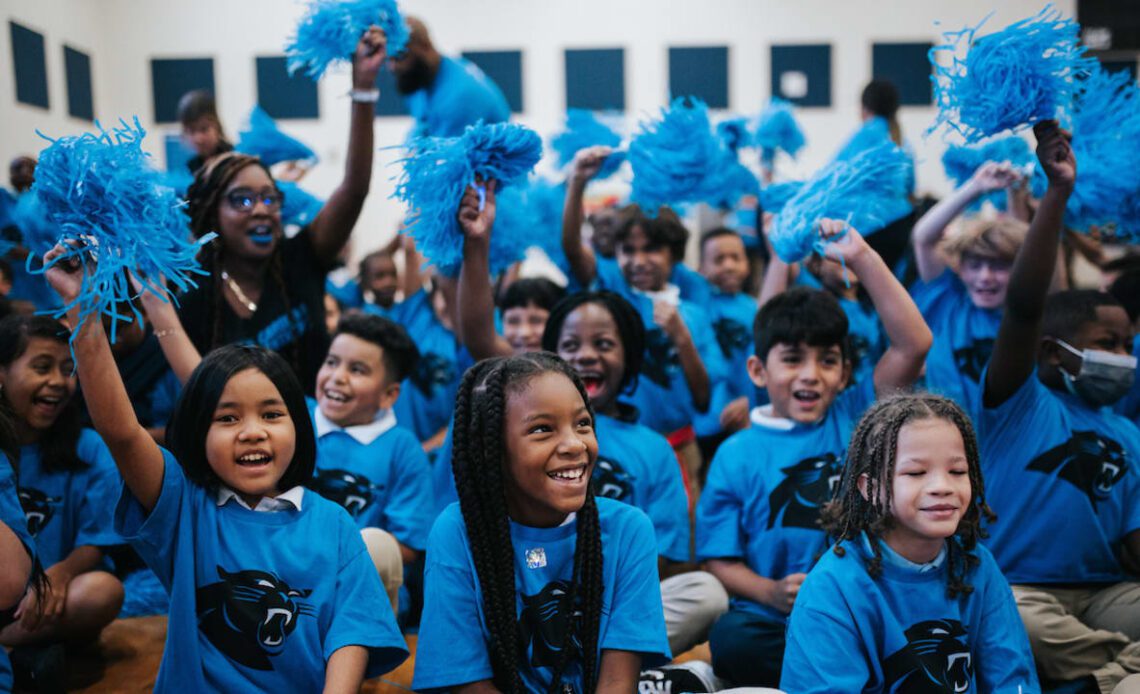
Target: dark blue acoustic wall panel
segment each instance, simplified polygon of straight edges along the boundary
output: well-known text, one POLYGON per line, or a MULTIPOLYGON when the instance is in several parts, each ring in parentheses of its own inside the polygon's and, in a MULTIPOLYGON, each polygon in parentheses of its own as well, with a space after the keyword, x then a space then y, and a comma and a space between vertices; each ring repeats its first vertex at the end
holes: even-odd
POLYGON ((291 77, 287 71, 285 56, 256 57, 256 67, 258 103, 271 117, 278 119, 310 119, 319 118, 319 104, 317 83, 300 72, 291 77))
POLYGON ((669 85, 670 97, 693 96, 703 99, 710 108, 724 109, 728 108, 728 49, 725 45, 713 47, 685 47, 669 48, 669 85))
POLYGON ((885 79, 895 84, 899 91, 901 105, 927 106, 933 103, 932 84, 931 80, 932 68, 928 58, 932 43, 875 43, 872 48, 872 74, 874 79, 885 79))
POLYGON ((10 32, 17 101, 23 103, 48 109, 49 103, 44 35, 14 22, 10 22, 10 32))
POLYGON ((621 47, 611 49, 569 49, 565 51, 566 107, 596 110, 625 110, 624 51, 621 47))
POLYGON ((816 45, 771 45, 771 94, 785 99, 798 106, 817 107, 826 107, 831 105, 831 47, 828 43, 816 45))
POLYGON ((384 66, 377 75, 376 85, 380 92, 380 98, 375 108, 376 117, 393 116, 405 116, 410 114, 402 97, 396 89, 396 77, 384 66))
POLYGON ((151 59, 151 65, 153 104, 156 123, 172 123, 177 121, 177 106, 180 99, 187 92, 200 89, 215 92, 213 58, 186 58, 184 59, 151 59))
POLYGON ((89 121, 94 121, 94 115, 90 56, 85 53, 65 45, 63 49, 67 87, 68 111, 71 116, 89 121))
POLYGON ((522 81, 522 53, 516 49, 506 51, 463 51, 462 56, 476 65, 502 90, 512 113, 521 113, 524 108, 522 81))

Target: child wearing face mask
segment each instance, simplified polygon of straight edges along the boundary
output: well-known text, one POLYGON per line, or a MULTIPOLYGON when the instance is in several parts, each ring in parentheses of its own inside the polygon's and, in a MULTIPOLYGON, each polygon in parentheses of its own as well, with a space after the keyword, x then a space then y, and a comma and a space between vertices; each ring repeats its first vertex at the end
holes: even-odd
POLYGON ((1137 362, 1131 354, 1132 327, 1124 308, 1108 294, 1083 289, 1047 295, 1056 260, 1065 206, 1078 171, 1067 135, 1052 121, 1036 126, 1038 158, 1048 178, 1048 187, 1010 274, 1008 297, 990 362, 986 368, 978 428, 989 501, 1003 516, 986 543, 1012 586, 1044 681, 1081 681, 1087 691, 1111 692, 1130 674, 1140 673, 1140 583, 1135 580, 1136 561, 1140 556, 1140 431, 1130 422, 1107 409, 1130 388, 1137 362))

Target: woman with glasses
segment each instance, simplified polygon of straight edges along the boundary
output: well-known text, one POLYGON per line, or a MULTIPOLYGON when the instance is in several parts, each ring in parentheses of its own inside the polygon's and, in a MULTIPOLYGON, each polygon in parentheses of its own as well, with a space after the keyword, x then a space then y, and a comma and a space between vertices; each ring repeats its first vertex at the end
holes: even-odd
POLYGON ((196 238, 215 231, 219 237, 203 250, 203 267, 210 274, 180 299, 180 319, 189 337, 203 354, 221 345, 238 342, 259 344, 280 353, 289 361, 309 394, 328 345, 323 298, 326 276, 355 225, 369 189, 373 159, 373 129, 376 75, 386 55, 386 36, 374 26, 361 39, 353 59, 352 109, 344 179, 309 225, 292 238, 284 238, 281 213, 284 197, 266 166, 257 158, 232 151, 215 157, 198 170, 187 194, 191 229, 196 238))

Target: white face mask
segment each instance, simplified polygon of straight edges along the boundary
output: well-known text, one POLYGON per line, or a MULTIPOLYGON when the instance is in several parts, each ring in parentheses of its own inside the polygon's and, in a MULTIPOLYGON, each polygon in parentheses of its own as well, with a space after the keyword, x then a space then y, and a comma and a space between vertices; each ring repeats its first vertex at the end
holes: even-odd
POLYGON ((1059 339, 1054 342, 1072 354, 1081 357, 1081 364, 1076 376, 1069 374, 1064 368, 1060 369, 1067 390, 1094 407, 1110 406, 1122 398, 1133 385, 1138 361, 1135 356, 1118 354, 1100 350, 1086 349, 1080 352, 1067 343, 1059 339))

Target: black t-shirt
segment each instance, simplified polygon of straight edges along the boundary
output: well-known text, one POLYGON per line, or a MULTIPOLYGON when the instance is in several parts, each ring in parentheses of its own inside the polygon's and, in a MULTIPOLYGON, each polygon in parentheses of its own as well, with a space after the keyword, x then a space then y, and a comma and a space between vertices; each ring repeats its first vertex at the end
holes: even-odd
MULTIPOLYGON (((282 276, 287 293, 283 294, 280 285, 271 272, 267 273, 257 310, 249 320, 238 317, 223 296, 217 296, 214 277, 200 276, 199 286, 180 297, 179 315, 188 336, 203 355, 215 347, 233 343, 257 344, 278 352, 292 365, 306 393, 311 395, 315 388, 315 378, 327 351, 329 339, 325 325, 325 314, 323 298, 328 268, 319 262, 313 249, 309 232, 305 229, 295 236, 282 242, 282 276), (213 339, 216 311, 221 312, 221 325, 217 338, 213 339), (286 311, 286 297, 290 310, 286 311)), ((204 268, 212 273, 216 271, 207 261, 204 268)))

